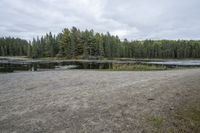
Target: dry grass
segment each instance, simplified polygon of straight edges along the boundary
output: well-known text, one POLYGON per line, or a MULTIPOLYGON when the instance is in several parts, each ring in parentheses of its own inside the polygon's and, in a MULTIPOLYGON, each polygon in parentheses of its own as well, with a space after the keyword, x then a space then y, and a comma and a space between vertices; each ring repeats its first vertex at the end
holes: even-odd
POLYGON ((121 71, 150 71, 161 70, 165 70, 168 69, 164 66, 149 65, 135 64, 113 64, 113 66, 112 70, 121 71))

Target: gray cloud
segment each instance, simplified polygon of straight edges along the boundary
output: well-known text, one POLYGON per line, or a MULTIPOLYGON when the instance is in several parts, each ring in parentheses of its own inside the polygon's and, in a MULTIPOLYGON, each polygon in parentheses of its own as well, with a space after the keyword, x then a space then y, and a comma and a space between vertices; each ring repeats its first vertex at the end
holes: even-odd
POLYGON ((199 15, 200 11, 199 4, 200 6, 200 0, 128 0, 54 0, 5 0, 1 0, 0 5, 0 19, 1 17, 0 26, 0 36, 10 36, 21 37, 26 39, 30 39, 34 37, 43 35, 47 32, 59 33, 65 27, 72 28, 70 27, 75 26, 83 30, 88 29, 94 29, 94 31, 106 33, 108 31, 115 35, 119 35, 122 38, 127 38, 131 40, 140 39, 200 39, 200 19, 199 15))

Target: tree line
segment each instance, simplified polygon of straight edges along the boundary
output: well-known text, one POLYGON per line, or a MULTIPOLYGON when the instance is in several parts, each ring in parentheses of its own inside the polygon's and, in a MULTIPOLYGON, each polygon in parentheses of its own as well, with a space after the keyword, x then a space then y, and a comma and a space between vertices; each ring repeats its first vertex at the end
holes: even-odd
POLYGON ((0 56, 27 56, 28 48, 30 44, 25 40, 18 38, 5 37, 1 37, 0 40, 0 56))
POLYGON ((60 34, 54 35, 51 32, 41 37, 34 38, 31 42, 17 38, 0 38, 0 56, 19 56, 23 55, 34 58, 47 57, 65 57, 71 59, 86 59, 109 58, 109 59, 116 58, 200 58, 200 40, 151 40, 133 41, 129 41, 126 39, 120 40, 118 36, 112 36, 109 32, 105 34, 97 33, 92 30, 81 31, 75 27, 73 27, 70 29, 65 28, 60 34))

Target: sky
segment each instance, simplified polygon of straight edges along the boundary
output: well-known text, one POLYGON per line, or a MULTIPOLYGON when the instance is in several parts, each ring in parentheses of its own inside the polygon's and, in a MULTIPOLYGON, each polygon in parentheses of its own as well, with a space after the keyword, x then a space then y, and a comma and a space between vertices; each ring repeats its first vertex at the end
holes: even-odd
POLYGON ((155 39, 168 39, 172 40, 179 39, 200 39, 200 0, 0 0, 0 36, 3 37, 8 36, 19 37, 24 39, 31 40, 33 37, 45 35, 45 33, 50 32, 55 34, 62 32, 63 28, 70 28, 74 26, 82 30, 88 29, 88 30, 92 29, 96 32, 104 33, 109 32, 113 35, 117 35, 122 39, 126 38, 130 40, 155 39))

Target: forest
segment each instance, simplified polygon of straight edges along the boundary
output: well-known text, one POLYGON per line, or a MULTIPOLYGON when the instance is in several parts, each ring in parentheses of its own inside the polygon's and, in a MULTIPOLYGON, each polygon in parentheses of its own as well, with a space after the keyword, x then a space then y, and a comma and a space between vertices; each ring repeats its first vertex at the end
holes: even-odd
POLYGON ((23 40, 18 38, 4 37, 6 38, 2 37, 0 39, 0 56, 27 56, 28 48, 30 44, 25 40, 23 40))
POLYGON ((200 40, 141 40, 129 41, 126 39, 120 40, 118 36, 113 36, 108 32, 105 34, 95 32, 92 30, 88 30, 82 31, 74 27, 70 28, 72 29, 65 28, 62 32, 57 34, 58 35, 53 35, 51 32, 41 37, 37 37, 30 41, 24 40, 19 38, 5 37, 0 37, 0 56, 27 56, 31 58, 54 57, 64 57, 70 59, 101 59, 106 58, 110 59, 115 58, 179 58, 177 59, 186 58, 200 58, 200 40))

